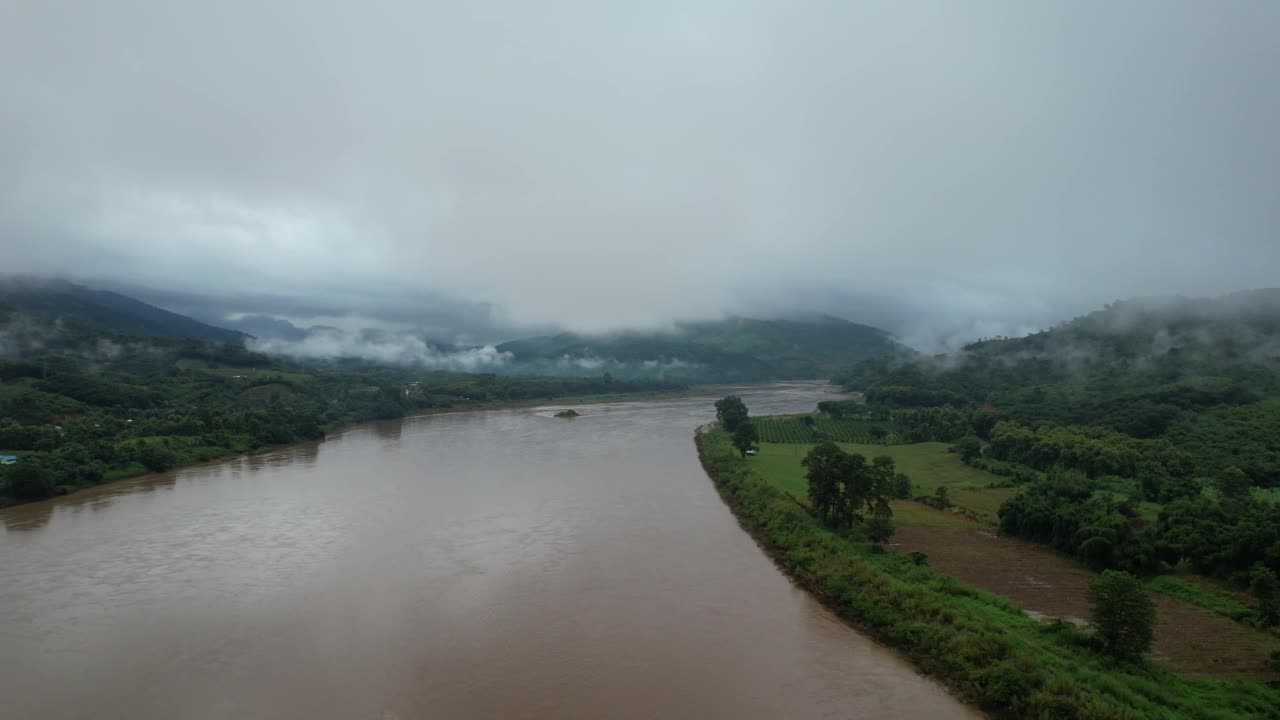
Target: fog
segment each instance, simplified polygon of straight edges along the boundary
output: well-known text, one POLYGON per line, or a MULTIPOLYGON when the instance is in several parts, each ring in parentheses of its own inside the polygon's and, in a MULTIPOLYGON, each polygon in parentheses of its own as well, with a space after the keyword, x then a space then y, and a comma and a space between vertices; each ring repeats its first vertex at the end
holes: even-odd
POLYGON ((511 353, 500 352, 492 345, 459 349, 434 346, 424 339, 408 334, 390 334, 374 336, 332 328, 315 332, 300 340, 266 339, 253 339, 247 342, 247 348, 260 352, 306 358, 359 357, 385 363, 422 365, 429 368, 467 372, 481 372, 501 369, 512 360, 511 353))
POLYGON ((366 2, 78 3, 17 0, 0 6, 0 232, 6 270, 142 286, 215 314, 256 313, 302 318, 356 313, 490 342, 536 326, 598 331, 741 313, 766 315, 821 311, 884 327, 921 347, 1034 329, 1124 297, 1170 293, 1205 295, 1274 284, 1280 261, 1280 82, 1280 3, 1151 1, 1106 5, 1064 2, 899 3, 692 1, 619 4, 580 2, 366 2))

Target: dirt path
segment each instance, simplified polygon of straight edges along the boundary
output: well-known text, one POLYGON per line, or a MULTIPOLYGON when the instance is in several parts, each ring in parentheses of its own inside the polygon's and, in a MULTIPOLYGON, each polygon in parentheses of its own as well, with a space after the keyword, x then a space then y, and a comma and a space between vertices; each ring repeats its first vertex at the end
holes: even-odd
MULTIPOLYGON (((1027 610, 1065 618, 1087 618, 1086 586, 1094 574, 1060 554, 1045 547, 978 529, 911 526, 900 526, 892 542, 903 552, 919 551, 927 554, 931 566, 966 583, 1010 598, 1027 610)), ((1265 661, 1270 653, 1280 649, 1280 638, 1217 616, 1188 603, 1153 592, 1158 611, 1154 656, 1184 674, 1230 679, 1275 679, 1275 674, 1266 669, 1265 661)))

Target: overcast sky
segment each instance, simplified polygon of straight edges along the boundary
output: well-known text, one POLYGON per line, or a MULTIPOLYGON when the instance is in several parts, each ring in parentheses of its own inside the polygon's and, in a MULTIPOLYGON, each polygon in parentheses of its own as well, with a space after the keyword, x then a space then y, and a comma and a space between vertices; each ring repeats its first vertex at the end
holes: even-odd
POLYGON ((902 325, 939 318, 969 329, 1050 320, 1121 297, 1155 293, 1205 294, 1279 284, 1280 248, 1280 3, 1263 1, 899 2, 699 0, 487 2, 239 2, 5 0, 0 3, 0 229, 6 270, 119 279, 173 291, 269 293, 325 300, 440 296, 492 304, 502 321, 594 330, 734 312, 834 310, 869 321, 878 307, 902 325))

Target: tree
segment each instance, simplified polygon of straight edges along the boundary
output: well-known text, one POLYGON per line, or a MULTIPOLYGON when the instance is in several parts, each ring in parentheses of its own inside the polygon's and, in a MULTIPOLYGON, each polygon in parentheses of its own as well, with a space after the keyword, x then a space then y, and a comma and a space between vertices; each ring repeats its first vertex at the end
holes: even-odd
POLYGON ((802 461, 808 482, 810 505, 823 522, 838 528, 851 528, 869 514, 871 519, 866 529, 869 537, 885 539, 892 535, 891 510, 889 503, 895 480, 893 460, 886 456, 879 457, 869 463, 864 455, 846 453, 833 442, 824 441, 813 448, 802 461))
POLYGON ((149 443, 144 443, 136 451, 136 460, 152 472, 162 472, 171 468, 177 463, 178 459, 174 451, 166 447, 149 443))
POLYGON ((882 426, 877 425, 869 428, 868 433, 874 443, 881 444, 888 435, 888 431, 882 426))
POLYGON ((738 396, 728 396, 715 403, 717 419, 729 433, 733 433, 741 422, 745 422, 748 418, 748 408, 738 396))
POLYGON ((821 521, 831 522, 837 514, 840 501, 842 479, 847 471, 848 457, 834 442, 824 441, 813 448, 801 462, 806 469, 810 505, 821 521))
POLYGON ((1220 473, 1215 480, 1216 487, 1224 498, 1242 498, 1248 495, 1250 487, 1250 479, 1239 467, 1229 466, 1220 473))
POLYGON ((957 451, 961 454, 962 459, 967 462, 981 454, 981 440, 975 436, 968 436, 962 438, 956 442, 957 451))
POLYGON ((732 443, 739 450, 744 458, 747 451, 754 447, 758 439, 758 434, 754 423, 744 420, 737 425, 732 435, 732 443))
POLYGON ((1090 582, 1087 595, 1091 608, 1091 619, 1104 651, 1116 657, 1126 659, 1138 659, 1151 647, 1156 616, 1155 605, 1142 588, 1140 581, 1128 572, 1108 570, 1090 582))
POLYGON ((903 473, 897 473, 894 478, 894 497, 901 499, 910 499, 912 496, 912 488, 909 476, 903 473))
POLYGON ((36 500, 50 497, 55 494, 56 489, 53 478, 48 471, 29 461, 20 461, 17 465, 12 467, 8 474, 9 493, 16 498, 26 500, 36 500))
POLYGON ((945 486, 939 486, 935 491, 934 503, 938 509, 949 509, 952 505, 949 496, 949 489, 945 486))
POLYGON ((1250 591, 1254 596, 1258 605, 1258 614, 1264 625, 1273 626, 1280 623, 1280 581, 1275 572, 1260 562, 1253 567, 1251 574, 1250 591))

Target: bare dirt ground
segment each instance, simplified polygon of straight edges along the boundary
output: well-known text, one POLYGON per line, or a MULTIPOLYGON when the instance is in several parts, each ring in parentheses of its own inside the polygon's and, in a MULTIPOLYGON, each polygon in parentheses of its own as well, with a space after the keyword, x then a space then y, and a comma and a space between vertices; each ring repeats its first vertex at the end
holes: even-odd
MULTIPOLYGON (((903 552, 919 551, 927 554, 930 566, 964 582, 1011 599, 1028 611, 1070 619, 1087 618, 1089 610, 1085 589, 1095 574, 1053 550, 1017 539, 1000 537, 976 525, 970 528, 900 525, 891 544, 903 552)), ((1280 649, 1280 638, 1213 614, 1185 602, 1153 592, 1157 608, 1156 640, 1153 655, 1176 671, 1190 675, 1228 679, 1276 680, 1276 675, 1265 667, 1268 654, 1280 649)))

